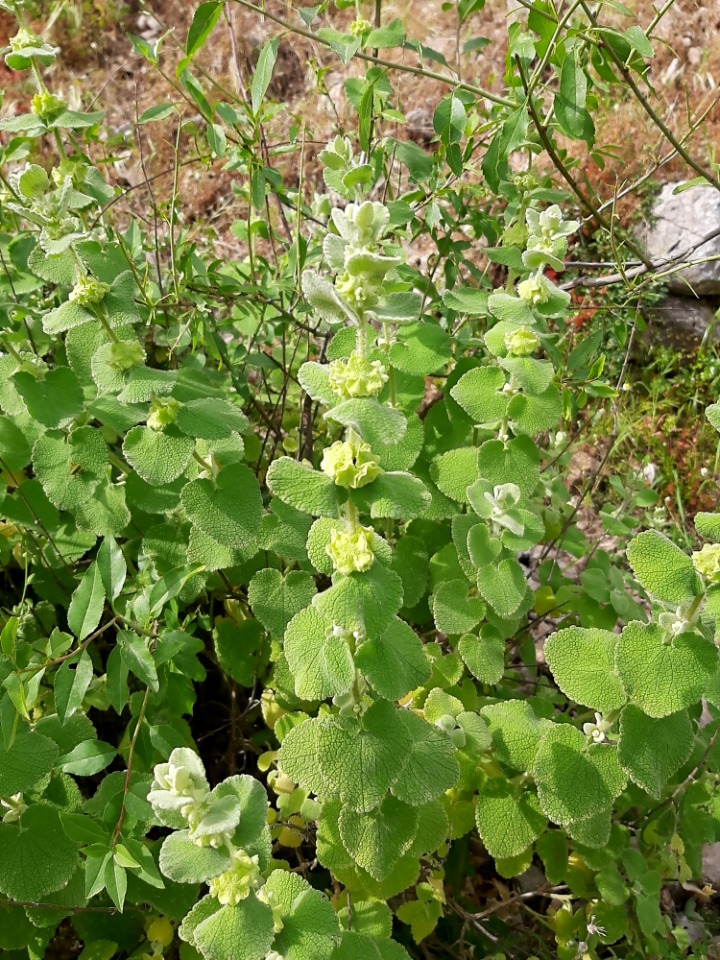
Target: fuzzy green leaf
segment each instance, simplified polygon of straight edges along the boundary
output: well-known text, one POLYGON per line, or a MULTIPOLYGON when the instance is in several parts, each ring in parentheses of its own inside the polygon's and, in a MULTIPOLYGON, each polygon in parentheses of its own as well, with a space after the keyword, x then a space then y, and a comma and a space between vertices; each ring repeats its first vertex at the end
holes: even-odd
POLYGON ((531 791, 523 790, 517 794, 508 781, 498 778, 487 781, 482 787, 478 797, 475 814, 478 831, 488 852, 496 859, 506 859, 520 855, 532 844, 546 825, 547 820, 541 809, 537 798, 531 791))
POLYGON ((264 569, 255 574, 248 587, 248 599, 254 615, 267 630, 274 639, 281 640, 288 624, 296 614, 310 604, 317 591, 313 577, 308 573, 300 571, 292 571, 283 576, 277 569, 264 569))
POLYGON ((388 700, 399 700, 411 691, 423 685, 430 678, 431 668, 422 643, 412 628, 405 621, 395 618, 378 640, 372 636, 359 646, 355 656, 355 663, 376 693, 388 700))
POLYGON ((236 622, 228 618, 218 618, 215 623, 213 634, 217 659, 223 671, 234 680, 244 686, 252 686, 257 666, 258 654, 264 641, 264 632, 260 623, 253 619, 236 622))
POLYGON ((664 786, 690 756, 694 741, 692 725, 686 711, 681 711, 660 719, 651 719, 636 707, 629 705, 623 711, 620 718, 620 735, 618 743, 618 756, 620 764, 631 780, 658 800, 664 786))
POLYGON ((307 721, 292 729, 283 741, 278 760, 280 767, 292 778, 323 798, 338 796, 355 811, 367 812, 378 805, 398 778, 408 760, 411 738, 401 713, 387 701, 378 701, 369 708, 360 720, 353 717, 332 717, 307 721))
POLYGON ((398 342, 391 347, 389 355, 390 363, 399 370, 412 374, 423 376, 429 375, 443 369, 452 357, 452 339, 441 327, 430 323, 413 323, 403 327, 399 334, 398 342))
POLYGON ((342 842, 357 864, 377 880, 383 880, 392 872, 398 859, 409 850, 416 835, 418 824, 418 810, 391 796, 387 796, 378 808, 366 813, 359 813, 346 807, 341 813, 339 823, 342 842))
POLYGON ((341 501, 339 491, 330 477, 288 457, 281 457, 270 465, 267 475, 267 483, 270 490, 286 504, 297 509, 315 516, 337 517, 341 501))
POLYGON ((52 770, 59 752, 56 742, 34 731, 16 737, 10 748, 0 747, 0 796, 7 797, 30 790, 52 770))
POLYGON ((59 890, 69 882, 79 864, 79 859, 75 843, 68 838, 64 831, 57 811, 47 804, 40 803, 29 807, 23 814, 19 824, 0 824, 0 891, 6 896, 19 901, 39 901, 53 891, 59 890))
POLYGON ((374 448, 386 445, 392 445, 401 441, 407 430, 407 421, 401 411, 380 403, 376 398, 352 398, 341 402, 326 413, 325 418, 341 424, 356 431, 364 441, 374 448))
POLYGON ((460 771, 455 755, 454 745, 446 734, 414 713, 405 711, 400 714, 408 733, 410 743, 404 763, 392 788, 393 794, 406 803, 415 806, 421 806, 439 797, 454 786, 458 779, 460 771))
POLYGON ((128 462, 146 482, 153 486, 162 486, 173 481, 183 474, 192 457, 194 446, 193 439, 182 434, 176 427, 172 426, 163 431, 157 431, 145 426, 135 426, 127 433, 123 445, 123 452, 128 462))
POLYGON ((288 624, 284 642, 284 650, 288 665, 294 677, 296 695, 307 700, 321 700, 348 692, 355 680, 355 669, 352 656, 346 638, 332 634, 332 625, 313 608, 309 607, 300 611, 288 624))
POLYGON ((713 542, 720 542, 720 513, 699 512, 695 516, 694 521, 696 529, 700 536, 713 542))
POLYGON ((270 950, 274 937, 274 927, 272 910, 253 895, 234 906, 223 906, 209 917, 198 924, 193 933, 194 944, 206 960, 262 960, 270 950))
POLYGON ((307 270, 302 273, 302 284, 303 294, 319 318, 330 325, 353 323, 357 321, 355 315, 341 299, 330 282, 313 271, 307 270))
POLYGON ((43 379, 38 379, 29 372, 23 371, 16 373, 12 380, 17 391, 22 398, 31 417, 50 429, 66 427, 83 412, 83 395, 81 386, 74 372, 66 366, 60 366, 48 371, 43 379))
POLYGON ((39 438, 33 448, 33 466, 49 500, 58 508, 71 511, 81 507, 86 500, 90 498, 107 470, 108 451, 100 431, 90 427, 79 427, 66 438, 57 433, 48 433, 39 438))
POLYGON ((276 935, 272 949, 288 960, 328 960, 335 946, 340 942, 341 932, 337 916, 330 901, 318 890, 314 889, 301 876, 276 869, 270 876, 264 888, 273 895, 273 900, 282 923, 282 928, 276 935))
POLYGON ((665 643, 667 638, 658 625, 632 622, 623 629, 616 650, 616 667, 631 703, 637 705, 650 717, 661 718, 682 710, 698 702, 718 667, 718 652, 714 644, 696 634, 682 633, 665 643))
POLYGON ((478 472, 478 449, 474 447, 459 447, 440 455, 433 460, 430 469, 431 477, 442 493, 461 503, 467 503, 467 487, 477 480, 478 472))
POLYGON ((178 412, 176 423, 179 429, 188 436, 210 440, 215 440, 230 437, 233 432, 244 433, 250 428, 247 418, 237 406, 223 400, 198 398, 183 405, 178 412))
POLYGON ((468 633, 461 637, 458 646, 458 650, 470 672, 477 679, 486 684, 493 684, 498 683, 502 676, 505 668, 505 642, 500 634, 489 627, 482 629, 480 636, 468 633))
POLYGON ((540 740, 547 726, 547 722, 537 717, 528 703, 517 700, 510 700, 484 707, 480 713, 487 723, 492 739, 492 750, 496 760, 514 772, 527 772, 532 766, 540 740))
POLYGON ((527 591, 527 585, 523 568, 514 557, 507 557, 495 565, 488 565, 479 569, 477 576, 478 591, 497 615, 502 618, 509 618, 519 609, 527 591))
POLYGON ((430 495, 421 480, 408 473, 390 472, 379 475, 371 484, 352 492, 351 499, 361 512, 370 514, 371 518, 390 518, 404 520, 412 519, 423 514, 430 503, 430 495))
POLYGON ((620 679, 615 671, 614 658, 618 636, 609 631, 593 628, 570 627, 554 634, 547 640, 544 649, 546 661, 556 682, 565 695, 576 702, 603 713, 619 709, 626 702, 626 696, 620 679))
POLYGON ((627 557, 639 582, 653 596, 662 601, 680 604, 692 599, 701 590, 700 581, 691 559, 664 535, 654 530, 646 530, 632 540, 627 549, 627 557))
POLYGON ((502 391, 506 381, 506 377, 502 370, 495 367, 481 367, 469 371, 462 376, 450 391, 452 397, 478 425, 491 424, 501 421, 507 412, 508 398, 502 391))
POLYGON ((376 561, 367 572, 334 577, 333 586, 322 593, 316 595, 313 601, 314 608, 331 623, 353 633, 358 631, 365 636, 376 636, 385 631, 402 604, 402 583, 399 576, 376 561))
POLYGON ((201 531, 219 543, 251 557, 257 550, 257 540, 262 518, 262 501, 256 478, 250 469, 242 464, 230 464, 219 473, 215 482, 205 478, 193 481, 184 487, 181 498, 190 519, 201 531))
POLYGON ((200 847, 189 838, 187 829, 171 833, 163 842, 159 857, 159 865, 164 877, 179 883, 201 883, 219 875, 230 868, 231 858, 225 846, 217 849, 210 846, 200 847))
POLYGON ((515 483, 526 497, 532 494, 539 480, 539 453, 535 444, 527 437, 516 437, 504 445, 500 440, 487 440, 480 448, 478 458, 478 472, 480 477, 490 482, 493 486, 508 483, 515 483))
POLYGON ((441 583, 433 595, 432 602, 433 617, 438 630, 444 634, 451 635, 466 633, 474 629, 483 618, 485 614, 485 605, 478 596, 468 597, 468 585, 466 581, 460 580, 452 580, 441 583))
POLYGON ((329 407, 337 404, 338 398, 330 386, 329 377, 329 365, 313 362, 305 362, 298 371, 298 381, 303 389, 312 399, 320 402, 329 407))
POLYGON ((567 724, 549 724, 538 747, 532 769, 537 786, 540 803, 547 816, 557 824, 564 825, 592 819, 604 810, 609 810, 614 800, 625 789, 626 777, 618 762, 616 747, 605 744, 590 744, 579 730, 567 724))

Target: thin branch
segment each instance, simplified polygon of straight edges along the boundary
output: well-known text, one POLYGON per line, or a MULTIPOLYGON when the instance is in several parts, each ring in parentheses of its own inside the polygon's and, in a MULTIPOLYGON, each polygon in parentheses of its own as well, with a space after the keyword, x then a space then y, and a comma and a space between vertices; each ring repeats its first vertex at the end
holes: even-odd
MULTIPOLYGON (((359 59, 374 65, 397 71, 404 72, 434 80, 456 89, 463 89, 496 104, 512 108, 518 106, 513 101, 490 92, 473 84, 463 82, 456 78, 444 76, 426 69, 384 59, 358 51, 353 55, 359 59)), ((324 39, 309 31, 295 25, 246 0, 233 0, 238 4, 260 15, 269 19, 293 33, 332 49, 331 41, 324 39)))

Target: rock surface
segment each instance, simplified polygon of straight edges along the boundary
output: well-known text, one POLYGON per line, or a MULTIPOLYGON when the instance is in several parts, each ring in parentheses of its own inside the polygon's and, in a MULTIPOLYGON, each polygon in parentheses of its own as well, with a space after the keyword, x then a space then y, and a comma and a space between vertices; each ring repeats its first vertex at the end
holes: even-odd
MULTIPOLYGON (((651 223, 645 228, 643 237, 648 254, 653 260, 676 257, 715 230, 719 234, 686 256, 689 261, 699 261, 709 257, 720 257, 720 193, 712 188, 696 186, 674 195, 677 182, 664 185, 654 205, 651 223)), ((720 293, 720 259, 691 265, 671 274, 667 279, 671 292, 684 296, 702 296, 720 293)))
POLYGON ((697 351, 709 326, 714 325, 709 340, 716 343, 720 337, 720 321, 715 321, 715 313, 718 307, 717 297, 710 300, 670 295, 656 306, 647 308, 645 312, 647 328, 641 339, 647 344, 663 344, 685 354, 697 351))
POLYGON ((703 849, 702 864, 703 880, 713 885, 716 889, 720 889, 720 843, 714 843, 712 844, 706 844, 703 849))

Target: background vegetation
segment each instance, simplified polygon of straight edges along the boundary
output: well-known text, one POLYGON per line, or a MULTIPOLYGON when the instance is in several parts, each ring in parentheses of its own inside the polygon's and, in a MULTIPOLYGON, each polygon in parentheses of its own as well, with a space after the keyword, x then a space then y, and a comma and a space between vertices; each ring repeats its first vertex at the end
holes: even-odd
POLYGON ((351 960, 356 957, 715 957, 720 929, 707 845, 718 842, 720 560, 718 364, 712 326, 702 343, 665 340, 666 282, 681 262, 648 259, 643 236, 661 183, 685 180, 720 190, 715 152, 718 30, 708 6, 546 0, 377 3, 134 5, 3 0, 0 249, 0 442, 3 588, 0 669, 0 948, 11 957, 351 960))

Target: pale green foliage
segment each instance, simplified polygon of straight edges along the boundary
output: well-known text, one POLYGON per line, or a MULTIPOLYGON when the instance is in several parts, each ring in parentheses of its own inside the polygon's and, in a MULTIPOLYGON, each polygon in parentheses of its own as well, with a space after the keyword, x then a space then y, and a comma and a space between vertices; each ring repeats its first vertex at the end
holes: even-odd
MULTIPOLYGON (((483 97, 465 82, 444 97, 433 116, 434 141, 423 146, 391 133, 405 120, 389 67, 346 78, 343 99, 358 115, 357 138, 336 137, 319 155, 329 195, 288 188, 278 158, 300 142, 293 127, 276 143, 278 107, 266 101, 285 35, 268 37, 244 98, 237 97, 195 59, 226 9, 210 0, 193 15, 182 60, 165 73, 166 40, 129 39, 137 56, 173 79, 178 96, 147 109, 138 124, 177 123, 178 164, 191 130, 197 157, 236 173, 232 198, 244 213, 231 227, 241 257, 211 249, 216 238, 182 211, 184 178, 153 204, 152 217, 130 215, 91 159, 110 135, 101 114, 76 112, 47 88, 43 71, 59 52, 21 22, 4 55, 9 69, 31 71, 36 90, 27 113, 4 118, 0 284, 6 308, 0 338, 0 548, 8 587, 0 632, 0 894, 0 950, 40 958, 59 924, 73 923, 88 955, 159 959, 164 953, 210 960, 409 960, 391 936, 394 912, 415 940, 453 935, 464 954, 486 955, 485 919, 509 954, 520 953, 506 907, 475 920, 467 882, 481 843, 507 879, 543 864, 548 908, 541 933, 556 936, 558 960, 600 956, 668 956, 688 935, 660 911, 662 886, 699 881, 703 841, 719 839, 715 734, 720 706, 720 518, 697 514, 700 548, 689 554, 655 529, 638 534, 615 558, 575 523, 566 445, 618 392, 604 375, 603 328, 585 334, 573 321, 571 297, 553 277, 575 258, 569 196, 534 166, 537 151, 555 142, 554 164, 564 164, 576 139, 593 148, 591 106, 613 89, 615 69, 645 81, 652 44, 639 26, 608 27, 602 10, 558 21, 552 4, 530 2, 526 22, 509 28, 506 90, 483 97), (469 248, 507 272, 497 289, 469 248)), ((297 13, 329 57, 396 48, 446 65, 443 56, 407 37, 401 20, 371 25, 360 12, 346 33, 334 29, 334 5, 297 13)), ((457 20, 457 72, 484 40, 465 32, 483 3, 461 2, 442 11, 457 20)), ((619 538, 637 518, 623 508, 602 515, 619 538)), ((312 60, 320 97, 329 65, 312 60)), ((720 430, 717 404, 707 417, 720 430)))
POLYGON ((544 649, 546 660, 560 689, 571 699, 601 712, 616 710, 624 705, 626 696, 620 679, 615 671, 614 655, 618 637, 612 633, 596 629, 569 628, 557 632, 549 638, 544 649))

